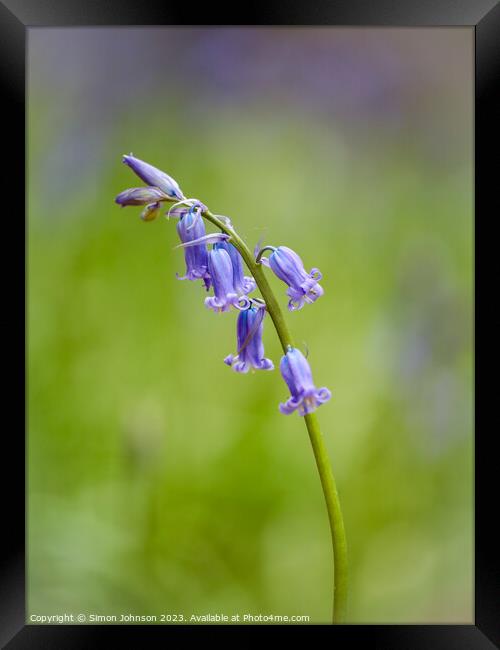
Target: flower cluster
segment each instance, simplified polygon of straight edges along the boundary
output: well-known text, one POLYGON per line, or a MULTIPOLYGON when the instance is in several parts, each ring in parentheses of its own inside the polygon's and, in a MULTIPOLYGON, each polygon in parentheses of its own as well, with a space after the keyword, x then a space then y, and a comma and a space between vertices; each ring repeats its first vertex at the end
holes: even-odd
MULTIPOLYGON (((242 257, 238 248, 232 241, 231 233, 236 234, 228 217, 220 217, 225 232, 207 234, 203 217, 209 210, 200 200, 185 197, 176 181, 162 171, 130 154, 123 156, 123 160, 147 186, 127 189, 116 196, 115 202, 122 206, 144 206, 141 217, 146 222, 157 218, 165 202, 174 203, 165 216, 178 218, 177 231, 184 253, 186 272, 182 277, 177 274, 179 280, 201 281, 207 291, 213 288, 213 295, 205 298, 205 306, 215 312, 238 311, 237 324, 237 352, 224 358, 224 363, 239 373, 247 373, 250 369, 273 370, 273 362, 264 356, 263 333, 263 322, 266 312, 266 301, 248 296, 257 288, 255 278, 244 275, 242 257)), ((279 279, 287 285, 288 307, 290 311, 300 310, 306 303, 313 303, 324 294, 319 282, 323 276, 315 267, 307 274, 300 256, 287 246, 256 248, 255 263, 269 267, 279 279), (262 257, 266 250, 272 251, 268 258, 262 257)), ((280 363, 280 371, 290 391, 291 397, 279 407, 282 413, 289 414, 295 411, 302 416, 309 414, 332 396, 327 388, 316 389, 308 361, 297 348, 289 346, 280 363)))

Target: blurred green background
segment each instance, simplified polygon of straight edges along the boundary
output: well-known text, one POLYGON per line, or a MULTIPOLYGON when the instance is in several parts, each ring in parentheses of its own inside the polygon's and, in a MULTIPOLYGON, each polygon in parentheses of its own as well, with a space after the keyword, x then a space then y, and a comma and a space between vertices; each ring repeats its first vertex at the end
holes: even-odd
MULTIPOLYGON (((119 191, 142 184, 120 160, 129 151, 174 175, 187 196, 195 196, 231 219, 252 247, 259 239, 297 249, 307 268, 320 267, 325 296, 287 318, 296 340, 308 347, 316 385, 331 388, 333 399, 318 411, 340 491, 348 538, 350 565, 350 623, 473 622, 472 356, 472 73, 473 33, 471 29, 181 28, 29 29, 29 278, 28 473, 29 615, 62 613, 135 614, 267 613, 310 616, 312 622, 328 622, 331 608, 331 551, 325 506, 305 427, 299 416, 282 417, 277 408, 288 392, 278 371, 237 376, 221 360, 235 349, 235 314, 216 315, 204 308, 201 283, 178 282, 174 274, 185 269, 173 221, 141 222, 138 208, 121 209, 112 202, 119 191)), ((265 333, 266 354, 278 364, 281 350, 269 321, 265 333)), ((271 282, 286 305, 285 286, 272 276, 271 282)))

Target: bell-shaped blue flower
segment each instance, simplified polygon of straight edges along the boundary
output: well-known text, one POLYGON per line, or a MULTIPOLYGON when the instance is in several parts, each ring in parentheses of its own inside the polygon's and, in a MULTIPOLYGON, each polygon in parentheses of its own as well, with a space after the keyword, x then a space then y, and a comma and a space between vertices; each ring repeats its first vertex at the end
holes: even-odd
POLYGON ((318 268, 314 268, 308 273, 306 272, 301 258, 291 249, 285 246, 279 246, 278 248, 266 247, 273 249, 268 260, 262 257, 262 262, 270 267, 278 278, 279 278, 288 285, 287 295, 290 299, 288 305, 288 309, 292 311, 301 309, 305 303, 312 303, 324 294, 323 288, 319 285, 322 275, 318 268))
POLYGON ((282 358, 280 364, 280 371, 290 391, 291 396, 286 402, 279 405, 280 411, 284 414, 290 414, 296 410, 299 415, 303 416, 314 411, 317 407, 331 398, 331 392, 325 387, 317 389, 313 382, 311 370, 308 361, 300 351, 296 348, 289 347, 286 354, 282 358))
POLYGON ((236 292, 241 295, 241 294, 246 295, 256 289, 256 281, 250 276, 244 276, 243 265, 243 260, 240 254, 234 245, 228 242, 224 242, 216 245, 225 249, 229 253, 233 267, 233 284, 236 292))
POLYGON ((222 243, 215 244, 208 254, 208 270, 214 290, 214 296, 205 299, 205 303, 206 307, 218 312, 228 311, 233 306, 239 309, 244 309, 249 307, 250 303, 249 299, 244 295, 237 292, 234 286, 233 273, 233 267, 230 255, 222 246, 222 243))
POLYGON ((223 362, 230 366, 237 372, 246 373, 252 368, 264 370, 272 370, 274 366, 271 360, 264 357, 264 346, 262 341, 263 329, 263 320, 266 309, 252 306, 250 308, 240 311, 237 321, 237 339, 238 351, 236 355, 228 355, 223 362))
POLYGON ((185 198, 177 182, 167 174, 155 167, 131 155, 124 155, 122 160, 126 164, 134 171, 136 175, 144 181, 148 185, 158 188, 172 201, 177 201, 185 199, 185 198))
MULTIPOLYGON (((207 290, 210 288, 210 275, 208 269, 208 256, 207 247, 205 243, 195 245, 184 248, 184 252, 186 267, 186 274, 181 277, 177 274, 177 278, 181 280, 195 280, 202 279, 207 290)), ((182 214, 177 224, 177 230, 180 240, 184 243, 188 243, 205 236, 206 232, 203 218, 199 214, 200 207, 195 204, 182 214)))

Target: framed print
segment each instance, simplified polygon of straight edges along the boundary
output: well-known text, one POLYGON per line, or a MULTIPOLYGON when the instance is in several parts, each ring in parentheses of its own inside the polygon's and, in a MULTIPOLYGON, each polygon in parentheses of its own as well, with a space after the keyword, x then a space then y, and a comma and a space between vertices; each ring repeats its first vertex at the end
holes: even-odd
POLYGON ((491 383, 479 389, 479 360, 492 358, 488 319, 481 316, 481 297, 499 270, 489 223, 498 210, 495 187, 500 53, 500 8, 497 2, 320 2, 315 7, 267 5, 261 17, 224 15, 216 10, 200 24, 177 7, 115 3, 9 2, 0 4, 4 130, 15 142, 4 151, 6 194, 18 202, 6 208, 8 267, 8 411, 5 459, 14 470, 6 487, 6 548, 2 560, 2 645, 10 649, 37 647, 106 647, 120 637, 165 640, 192 628, 323 627, 333 641, 369 643, 380 649, 494 648, 500 641, 498 606, 500 576, 494 538, 496 417, 491 383), (21 196, 25 196, 25 221, 19 218, 21 196))

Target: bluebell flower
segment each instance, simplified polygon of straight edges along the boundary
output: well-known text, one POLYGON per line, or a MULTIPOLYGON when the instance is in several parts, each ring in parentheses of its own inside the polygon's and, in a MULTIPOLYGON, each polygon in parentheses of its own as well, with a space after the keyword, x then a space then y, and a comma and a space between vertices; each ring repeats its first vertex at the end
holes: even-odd
POLYGON ((264 346, 262 341, 263 329, 263 320, 265 313, 265 309, 260 307, 251 306, 250 308, 240 311, 237 321, 237 341, 238 351, 236 355, 229 354, 223 361, 237 372, 246 373, 252 368, 266 370, 272 370, 274 366, 271 360, 264 357, 264 346))
POLYGON ((126 164, 135 172, 137 176, 143 180, 147 185, 155 187, 162 191, 171 201, 177 201, 185 199, 185 198, 177 182, 172 178, 162 171, 151 165, 131 155, 124 155, 122 160, 126 164))
POLYGON ((308 362, 302 353, 296 348, 289 347, 287 352, 282 358, 280 364, 280 371, 290 391, 291 396, 286 403, 280 403, 279 408, 283 414, 290 414, 297 409, 299 415, 303 416, 314 411, 317 407, 331 398, 331 392, 325 387, 318 389, 314 386, 311 370, 308 362))
MULTIPOLYGON (((185 247, 184 252, 186 267, 186 274, 181 277, 177 274, 177 278, 181 280, 195 280, 202 279, 208 291, 211 285, 208 267, 208 253, 206 243, 199 244, 185 247)), ((205 236, 206 232, 203 218, 199 215, 200 207, 194 203, 189 209, 184 211, 177 224, 177 230, 180 240, 185 244, 193 241, 205 236)))
POLYGON ((312 303, 318 299, 324 293, 323 289, 318 283, 322 276, 321 272, 316 268, 311 269, 310 273, 306 272, 301 258, 291 249, 285 246, 280 246, 276 248, 272 247, 265 247, 261 252, 266 249, 272 250, 268 260, 262 257, 261 262, 270 267, 278 278, 279 278, 288 285, 287 295, 289 296, 290 300, 288 304, 288 309, 292 311, 301 309, 305 303, 312 303))
POLYGON ((153 202, 158 202, 171 200, 163 191, 156 187, 141 187, 139 188, 133 188, 125 190, 118 194, 115 199, 115 202, 123 207, 128 206, 133 206, 144 205, 153 202))
POLYGON ((256 283, 252 276, 244 276, 243 265, 243 259, 236 247, 228 242, 224 242, 215 246, 224 248, 229 253, 233 267, 233 283, 236 293, 246 295, 256 289, 256 283))
POLYGON ((241 309, 248 308, 250 304, 249 299, 244 295, 237 292, 234 286, 233 275, 233 267, 230 255, 225 249, 218 244, 215 244, 208 254, 208 270, 214 290, 214 296, 205 299, 205 305, 216 312, 221 312, 230 310, 231 306, 241 309))

